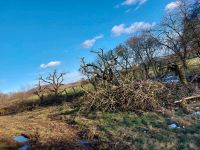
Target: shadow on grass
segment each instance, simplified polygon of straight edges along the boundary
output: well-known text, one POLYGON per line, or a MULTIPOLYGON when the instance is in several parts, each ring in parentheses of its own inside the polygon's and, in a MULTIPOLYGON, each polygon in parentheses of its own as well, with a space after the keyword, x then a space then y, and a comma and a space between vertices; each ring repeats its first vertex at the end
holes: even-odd
POLYGON ((79 110, 80 109, 72 109, 74 110, 64 112, 57 115, 76 115, 79 110))
POLYGON ((44 101, 38 100, 40 99, 34 100, 29 100, 20 102, 14 105, 12 105, 8 107, 2 108, 0 111, 0 116, 13 115, 22 112, 28 111, 32 111, 40 107, 41 109, 41 107, 58 106, 63 104, 63 102, 73 102, 77 100, 78 100, 78 98, 84 95, 84 92, 76 92, 78 93, 73 93, 66 96, 56 97, 51 96, 47 96, 42 100, 44 101))
POLYGON ((64 141, 54 141, 56 140, 52 141, 48 143, 42 143, 38 142, 36 143, 32 143, 29 145, 31 149, 35 150, 42 149, 50 149, 48 150, 53 149, 65 150, 68 149, 81 149, 81 147, 78 143, 74 142, 64 141))

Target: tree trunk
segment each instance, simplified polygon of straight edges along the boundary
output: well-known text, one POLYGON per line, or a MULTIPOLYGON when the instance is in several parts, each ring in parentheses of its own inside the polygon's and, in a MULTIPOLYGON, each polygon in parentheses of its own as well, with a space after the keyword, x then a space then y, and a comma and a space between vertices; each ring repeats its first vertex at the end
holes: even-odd
POLYGON ((182 60, 182 65, 184 69, 187 69, 188 68, 187 64, 186 59, 182 59, 181 62, 182 60))
POLYGON ((177 73, 180 79, 180 82, 185 85, 189 84, 188 83, 187 81, 185 72, 183 67, 179 67, 177 64, 177 73))
POLYGON ((145 64, 143 64, 145 73, 145 78, 148 79, 149 79, 149 70, 147 65, 145 64))

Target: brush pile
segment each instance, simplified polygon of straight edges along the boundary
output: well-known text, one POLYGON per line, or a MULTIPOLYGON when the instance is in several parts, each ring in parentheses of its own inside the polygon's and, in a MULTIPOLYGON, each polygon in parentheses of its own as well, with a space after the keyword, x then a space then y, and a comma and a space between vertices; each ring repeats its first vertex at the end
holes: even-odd
POLYGON ((187 86, 187 87, 180 84, 168 84, 168 85, 158 82, 148 80, 146 81, 140 81, 113 87, 108 90, 103 88, 99 88, 96 92, 95 90, 87 91, 85 95, 82 100, 83 100, 83 102, 82 106, 83 110, 92 111, 90 110, 115 111, 139 111, 137 110, 146 111, 155 111, 159 110, 163 107, 168 108, 166 107, 170 107, 174 105, 174 101, 179 100, 185 97, 189 96, 193 94, 194 90, 191 86, 187 86))

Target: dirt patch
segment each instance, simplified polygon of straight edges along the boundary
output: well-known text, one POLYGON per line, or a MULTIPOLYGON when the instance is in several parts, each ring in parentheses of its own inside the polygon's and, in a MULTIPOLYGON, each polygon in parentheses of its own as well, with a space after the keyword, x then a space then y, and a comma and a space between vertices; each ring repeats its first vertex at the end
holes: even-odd
POLYGON ((52 107, 51 108, 38 110, 36 111, 22 113, 15 115, 5 116, 1 116, 0 119, 0 132, 1 136, 5 139, 12 139, 9 141, 15 143, 12 140, 14 136, 24 134, 28 135, 32 141, 33 142, 38 144, 42 146, 43 145, 54 144, 59 143, 65 141, 65 143, 73 143, 78 146, 79 140, 78 136, 77 135, 77 129, 73 128, 73 127, 62 122, 54 121, 48 118, 48 114, 56 108, 52 107))

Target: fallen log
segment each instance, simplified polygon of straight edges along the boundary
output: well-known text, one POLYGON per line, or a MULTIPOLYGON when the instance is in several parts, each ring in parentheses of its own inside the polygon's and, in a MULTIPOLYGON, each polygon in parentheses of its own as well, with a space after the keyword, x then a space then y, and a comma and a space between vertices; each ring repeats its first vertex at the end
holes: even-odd
POLYGON ((182 103, 183 102, 192 100, 196 99, 200 99, 200 95, 194 95, 196 96, 192 96, 184 98, 180 100, 173 102, 176 104, 182 103))

